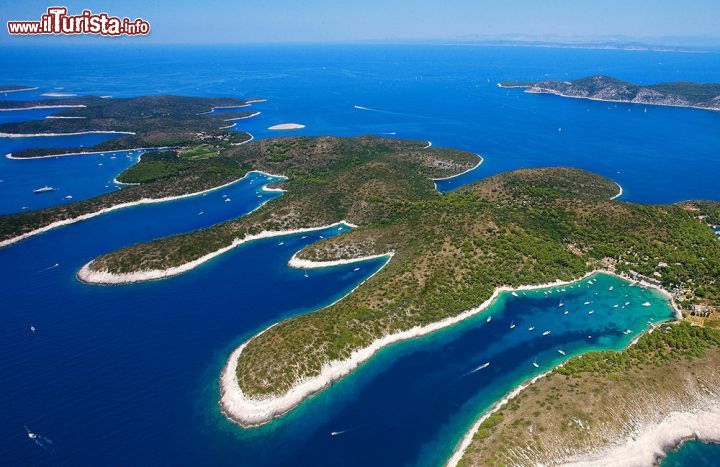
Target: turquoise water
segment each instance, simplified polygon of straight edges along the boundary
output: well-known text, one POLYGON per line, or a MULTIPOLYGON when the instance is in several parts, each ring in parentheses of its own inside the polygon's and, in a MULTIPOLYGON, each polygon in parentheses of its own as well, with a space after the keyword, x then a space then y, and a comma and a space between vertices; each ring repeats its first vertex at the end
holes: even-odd
MULTIPOLYGON (((521 382, 575 354, 598 348, 621 348, 651 324, 673 316, 663 296, 603 275, 593 284, 501 297, 487 313, 448 329, 385 349, 354 373, 274 423, 246 431, 227 421, 219 411, 217 379, 230 351, 252 335, 280 319, 319 308, 342 296, 383 265, 381 261, 306 272, 285 265, 296 250, 336 230, 249 243, 188 273, 168 280, 116 287, 97 287, 78 282, 74 273, 97 255, 137 242, 208 226, 245 213, 279 194, 264 192, 260 186, 273 180, 256 173, 238 184, 203 196, 118 211, 41 235, 0 250, 0 280, 3 305, 0 315, 0 452, 7 465, 71 464, 365 465, 434 464, 443 461, 478 415, 521 382), (43 437, 31 441, 24 427, 43 437)), ((29 97, 63 86, 65 92, 120 96, 171 93, 189 95, 269 98, 252 106, 262 114, 237 124, 259 138, 297 134, 381 134, 426 140, 483 154, 485 161, 474 173, 439 184, 442 190, 504 170, 526 166, 575 165, 596 171, 622 183, 628 201, 669 202, 690 198, 717 198, 719 114, 697 110, 636 107, 529 95, 496 88, 495 82, 505 79, 566 78, 602 72, 641 82, 675 80, 720 81, 720 61, 716 54, 695 55, 571 50, 417 46, 270 47, 206 48, 63 48, 63 52, 20 48, 0 49, 0 59, 10 64, 2 80, 42 87, 29 97), (301 131, 270 132, 266 127, 289 121, 308 125, 301 131)), ((0 214, 50 206, 114 190, 113 177, 136 160, 137 154, 109 154, 0 163, 0 214), (34 195, 31 190, 46 184, 59 188, 54 194, 34 195)), ((57 147, 94 144, 107 136, 0 139, 0 154, 39 144, 57 147)), ((0 113, 3 122, 45 117, 42 111, 0 113)), ((22 92, 0 97, 23 100, 22 92)))
POLYGON ((698 440, 692 440, 686 442, 677 450, 669 452, 666 458, 661 463, 661 467, 684 467, 688 466, 707 467, 714 467, 720 464, 720 444, 702 442, 698 440))

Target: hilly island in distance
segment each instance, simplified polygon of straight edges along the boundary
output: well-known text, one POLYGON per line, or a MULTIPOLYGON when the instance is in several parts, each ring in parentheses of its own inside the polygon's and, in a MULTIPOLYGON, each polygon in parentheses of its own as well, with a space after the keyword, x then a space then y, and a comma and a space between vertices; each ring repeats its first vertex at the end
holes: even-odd
MULTIPOLYGON (((478 179, 451 191, 438 191, 438 183, 476 170, 484 161, 482 155, 391 135, 343 137, 323 135, 256 138, 236 126, 257 117, 264 98, 144 96, 140 97, 79 96, 2 100, 1 112, 52 111, 52 117, 0 123, 0 137, 11 139, 105 134, 113 137, 86 145, 25 145, 5 157, 17 164, 125 154, 133 162, 113 179, 118 189, 83 199, 66 198, 62 204, 0 215, 0 244, 6 252, 33 246, 45 236, 57 234, 72 242, 72 228, 150 205, 180 203, 247 187, 247 210, 198 228, 160 234, 104 250, 74 267, 75 289, 104 290, 96 285, 150 288, 205 271, 211 264, 257 243, 312 239, 292 253, 286 264, 305 276, 333 267, 366 275, 334 299, 297 313, 255 323, 223 356, 222 371, 210 376, 218 386, 212 397, 224 418, 240 426, 242 443, 261 443, 262 434, 342 398, 349 378, 370 378, 374 364, 386 369, 392 348, 410 355, 412 346, 432 345, 433 339, 455 339, 457 347, 472 326, 494 335, 516 333, 518 341, 497 341, 494 346, 521 346, 528 335, 543 342, 534 356, 516 350, 524 369, 502 383, 500 396, 484 402, 466 396, 462 432, 442 433, 447 442, 428 453, 427 461, 466 465, 522 465, 607 462, 653 464, 661 452, 688 438, 719 439, 720 410, 714 388, 719 386, 720 311, 720 201, 690 200, 669 204, 647 204, 620 200, 624 188, 603 175, 568 166, 521 168, 478 179), (528 324, 511 310, 524 304, 555 310, 553 315, 528 324), (605 318, 618 320, 614 327, 591 324, 605 318), (365 264, 375 264, 374 270, 360 271, 365 264)), ((531 92, 614 102, 720 110, 720 85, 681 82, 644 86, 600 75, 573 81, 501 82, 500 87, 519 87, 531 92)), ((470 379, 501 370, 501 357, 481 361, 458 377, 470 379)), ((32 85, 5 85, 2 92, 21 94, 35 89, 32 85)), ((26 428, 30 439, 50 450, 51 440, 26 428)), ((358 427, 331 431, 330 438, 350 437, 358 427)), ((304 126, 289 123, 274 126, 287 132, 304 126)), ((230 204, 235 196, 225 194, 220 202, 230 204)))

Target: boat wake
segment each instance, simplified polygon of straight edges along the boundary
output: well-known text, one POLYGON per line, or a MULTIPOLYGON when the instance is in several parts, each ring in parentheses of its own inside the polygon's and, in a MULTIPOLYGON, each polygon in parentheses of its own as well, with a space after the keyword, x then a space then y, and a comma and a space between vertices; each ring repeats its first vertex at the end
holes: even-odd
POLYGON ((54 445, 53 441, 36 433, 30 431, 28 427, 24 426, 25 430, 29 439, 33 441, 38 446, 44 450, 52 452, 54 449, 54 445))

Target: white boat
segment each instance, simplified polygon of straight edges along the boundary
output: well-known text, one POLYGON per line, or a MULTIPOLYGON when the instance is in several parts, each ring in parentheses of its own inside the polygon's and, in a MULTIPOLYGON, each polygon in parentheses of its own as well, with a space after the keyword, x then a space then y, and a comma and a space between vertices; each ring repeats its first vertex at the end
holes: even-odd
POLYGON ((513 291, 512 294, 513 296, 518 297, 518 296, 517 292, 513 291))
POLYGON ((566 355, 566 353, 562 350, 560 349, 559 348, 558 353, 562 355, 566 355))
POLYGON ((225 202, 229 202, 232 200, 229 198, 225 198, 225 202))
POLYGON ((558 306, 561 307, 565 306, 564 305, 563 301, 562 300, 560 301, 558 306))
POLYGON ((491 322, 492 318, 492 316, 489 316, 486 320, 487 323, 491 322))
POLYGON ((360 270, 360 269, 361 268, 357 267, 352 270, 355 272, 356 272, 360 270))
POLYGON ((627 335, 631 333, 632 331, 629 329, 626 330, 622 333, 626 335, 627 335))
POLYGON ((284 245, 284 242, 279 242, 278 245, 280 246, 284 245))
POLYGON ((620 305, 617 304, 613 305, 613 308, 618 308, 619 306, 620 305))
POLYGON ((473 373, 481 370, 487 368, 490 364, 490 362, 487 362, 477 367, 470 372, 471 373, 473 373))
POLYGON ((548 335, 552 332, 549 330, 545 331, 541 334, 544 336, 548 335))
POLYGON ((68 199, 69 200, 73 198, 72 195, 67 195, 63 198, 65 199, 68 199))
POLYGON ((46 185, 40 188, 33 190, 33 193, 39 194, 42 193, 51 192, 55 191, 55 188, 46 185))
POLYGON ((536 328, 533 326, 532 326, 528 328, 528 331, 532 331, 536 328))
POLYGON ((611 291, 614 289, 613 285, 612 287, 611 285, 608 290, 611 291))
POLYGON ((647 307, 651 306, 651 303, 647 302, 645 302, 641 304, 643 305, 641 306, 647 307))
POLYGON ((539 368, 539 364, 535 361, 532 364, 535 368, 539 368))
POLYGON ((516 325, 513 321, 510 326, 510 329, 514 329, 516 326, 516 325))
POLYGON ((592 315, 594 312, 594 310, 591 310, 587 313, 590 315, 592 315))
POLYGON ((569 312, 567 309, 564 313, 564 315, 567 315, 569 312))
POLYGON ((592 302, 589 301, 586 301, 585 300, 584 305, 588 305, 592 302))

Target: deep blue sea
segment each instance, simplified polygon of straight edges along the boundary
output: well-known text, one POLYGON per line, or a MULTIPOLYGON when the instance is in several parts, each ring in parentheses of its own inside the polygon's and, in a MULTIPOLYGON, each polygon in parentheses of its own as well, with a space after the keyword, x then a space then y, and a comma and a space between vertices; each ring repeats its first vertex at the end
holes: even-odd
MULTIPOLYGON (((254 173, 236 185, 201 196, 118 211, 43 234, 0 250, 0 456, 7 465, 69 464, 400 465, 442 463, 477 416, 519 383, 572 355, 596 348, 621 348, 649 325, 672 317, 670 308, 659 294, 599 275, 596 283, 501 297, 488 313, 435 334, 387 348, 351 375, 272 424, 246 431, 227 421, 219 411, 217 379, 229 353, 240 343, 274 322, 334 302, 383 265, 382 260, 306 273, 286 266, 294 251, 337 230, 248 243, 184 275, 161 281, 118 287, 89 286, 74 278, 79 267, 96 256, 133 243, 203 227, 244 214, 279 194, 261 189, 272 179, 254 173), (40 436, 30 440, 26 429, 40 436)), ((438 185, 443 190, 513 168, 571 164, 596 171, 622 184, 625 200, 665 203, 694 198, 720 199, 717 180, 720 169, 720 112, 604 103, 528 94, 496 87, 499 80, 552 78, 568 79, 601 73, 643 83, 678 80, 720 82, 720 55, 460 46, 297 46, 233 47, 6 47, 0 50, 3 83, 39 86, 37 91, 6 94, 2 99, 40 98, 48 92, 126 96, 165 94, 267 98, 252 108, 262 114, 237 125, 257 138, 291 135, 381 135, 425 140, 478 153, 485 158, 478 170, 438 185), (303 130, 269 131, 268 126, 291 122, 307 125, 303 130)), ((0 215, 51 206, 121 189, 112 179, 138 159, 137 151, 19 161, 0 158, 0 215), (58 189, 38 196, 31 191, 47 184, 58 189)), ((35 146, 91 146, 110 134, 59 137, 0 138, 0 154, 35 146)), ((45 118, 51 111, 0 112, 0 122, 45 118)))

